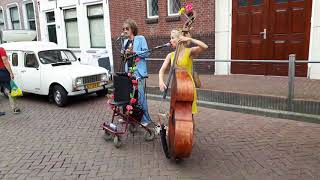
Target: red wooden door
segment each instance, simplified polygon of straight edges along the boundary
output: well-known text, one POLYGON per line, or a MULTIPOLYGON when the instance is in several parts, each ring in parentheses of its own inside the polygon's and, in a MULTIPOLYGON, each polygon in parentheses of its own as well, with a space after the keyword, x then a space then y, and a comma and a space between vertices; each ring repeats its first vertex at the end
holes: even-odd
MULTIPOLYGON (((296 59, 301 60, 307 60, 308 58, 310 27, 311 5, 311 0, 270 0, 269 20, 268 55, 268 59, 272 59, 279 60, 288 59, 288 54, 296 54, 296 59)), ((288 76, 288 64, 268 64, 267 74, 273 75, 288 76)), ((296 76, 307 76, 307 64, 297 64, 296 69, 296 76)))
MULTIPOLYGON (((267 43, 266 39, 262 38, 262 33, 267 27, 267 7, 263 0, 234 0, 233 3, 232 39, 232 59, 252 60, 253 59, 265 59, 267 51, 267 43)), ((261 63, 231 63, 231 72, 235 74, 265 74, 266 68, 265 64, 261 63)))
MULTIPOLYGON (((233 15, 232 38, 232 59, 260 59, 283 60, 288 60, 288 55, 292 53, 297 55, 297 59, 308 60, 311 8, 311 0, 233 0, 233 15)), ((236 63, 232 63, 232 67, 231 72, 235 74, 256 74, 273 75, 288 76, 288 64, 279 64, 275 63, 271 64, 236 63)), ((296 66, 296 76, 307 76, 307 65, 302 65, 300 64, 296 66)))

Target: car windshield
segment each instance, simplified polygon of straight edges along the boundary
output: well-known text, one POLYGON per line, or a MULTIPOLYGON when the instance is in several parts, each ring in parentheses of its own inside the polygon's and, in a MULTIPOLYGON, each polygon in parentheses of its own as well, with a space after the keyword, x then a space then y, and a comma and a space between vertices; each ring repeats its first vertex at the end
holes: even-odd
POLYGON ((45 51, 42 51, 38 53, 39 58, 41 62, 41 63, 45 64, 49 64, 62 63, 76 61, 76 57, 75 56, 71 51, 67 50, 49 50, 45 51))

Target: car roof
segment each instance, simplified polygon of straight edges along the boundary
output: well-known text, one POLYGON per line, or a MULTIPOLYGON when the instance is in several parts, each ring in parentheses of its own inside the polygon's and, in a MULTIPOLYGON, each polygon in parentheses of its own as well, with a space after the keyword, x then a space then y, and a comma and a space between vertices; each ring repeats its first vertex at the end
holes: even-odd
POLYGON ((63 49, 65 48, 61 48, 56 44, 51 42, 37 41, 28 41, 24 42, 15 42, 0 44, 0 47, 2 47, 7 51, 30 51, 37 52, 46 50, 59 49, 63 49))

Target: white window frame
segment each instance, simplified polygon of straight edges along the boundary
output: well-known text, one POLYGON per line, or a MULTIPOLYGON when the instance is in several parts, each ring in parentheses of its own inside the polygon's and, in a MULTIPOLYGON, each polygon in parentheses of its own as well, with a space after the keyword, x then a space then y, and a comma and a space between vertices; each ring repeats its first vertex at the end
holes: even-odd
POLYGON ((77 6, 72 6, 68 7, 62 8, 63 21, 64 25, 62 26, 64 26, 64 30, 65 38, 66 47, 70 49, 79 49, 80 47, 80 41, 79 26, 78 10, 77 6), (77 18, 78 34, 78 47, 69 47, 68 43, 67 32, 66 22, 65 20, 64 13, 66 10, 70 10, 71 9, 75 9, 75 10, 77 14, 77 18))
POLYGON ((154 0, 146 0, 147 4, 147 17, 148 19, 157 18, 159 17, 159 5, 158 8, 158 15, 153 16, 149 16, 150 12, 149 3, 150 3, 154 0))
POLYGON ((7 17, 8 25, 8 29, 13 29, 13 25, 11 19, 10 8, 17 7, 19 20, 19 29, 21 29, 22 25, 21 27, 21 22, 20 15, 21 17, 20 10, 18 3, 11 3, 7 5, 6 8, 7 17))
POLYGON ((1 9, 2 13, 3 18, 2 16, 3 20, 3 28, 6 29, 6 25, 5 12, 2 6, 0 6, 0 11, 1 9))
POLYGON ((43 11, 46 25, 47 41, 50 42, 48 27, 50 25, 55 25, 56 27, 56 32, 57 42, 58 40, 57 28, 56 21, 56 11, 55 13, 54 9, 50 9, 50 10, 43 11), (47 13, 50 13, 48 12, 53 12, 55 17, 55 21, 53 22, 49 22, 48 24, 47 17, 47 13))
POLYGON ((36 8, 34 0, 24 0, 23 3, 23 9, 24 21, 25 29, 30 29, 29 19, 28 18, 26 5, 30 3, 32 3, 33 4, 34 18, 36 29, 37 30, 38 30, 37 19, 36 12, 36 8))
MULTIPOLYGON (((107 44, 107 40, 105 36, 105 34, 104 34, 103 38, 105 39, 105 43, 103 47, 93 47, 92 44, 91 33, 90 26, 90 22, 89 18, 90 19, 88 15, 88 7, 90 6, 101 5, 103 10, 104 10, 104 4, 103 2, 99 2, 97 3, 92 3, 84 4, 85 10, 85 12, 87 24, 89 36, 89 45, 90 49, 99 49, 106 48, 107 44)), ((105 23, 105 13, 104 11, 102 15, 103 21, 105 23)), ((104 25, 104 30, 106 34, 106 31, 105 24, 104 25)))
POLYGON ((177 16, 180 14, 178 12, 176 13, 171 14, 170 11, 170 1, 173 1, 171 0, 167 0, 167 6, 168 16, 177 16))

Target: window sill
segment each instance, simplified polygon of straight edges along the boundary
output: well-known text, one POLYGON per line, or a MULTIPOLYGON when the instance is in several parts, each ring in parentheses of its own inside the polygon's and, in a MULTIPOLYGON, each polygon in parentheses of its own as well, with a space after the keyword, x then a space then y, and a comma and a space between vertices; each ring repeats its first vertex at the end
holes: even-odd
POLYGON ((165 18, 166 22, 180 21, 180 16, 179 15, 175 15, 173 16, 168 16, 165 18))
POLYGON ((158 18, 149 18, 145 20, 146 24, 153 24, 158 23, 158 18))

